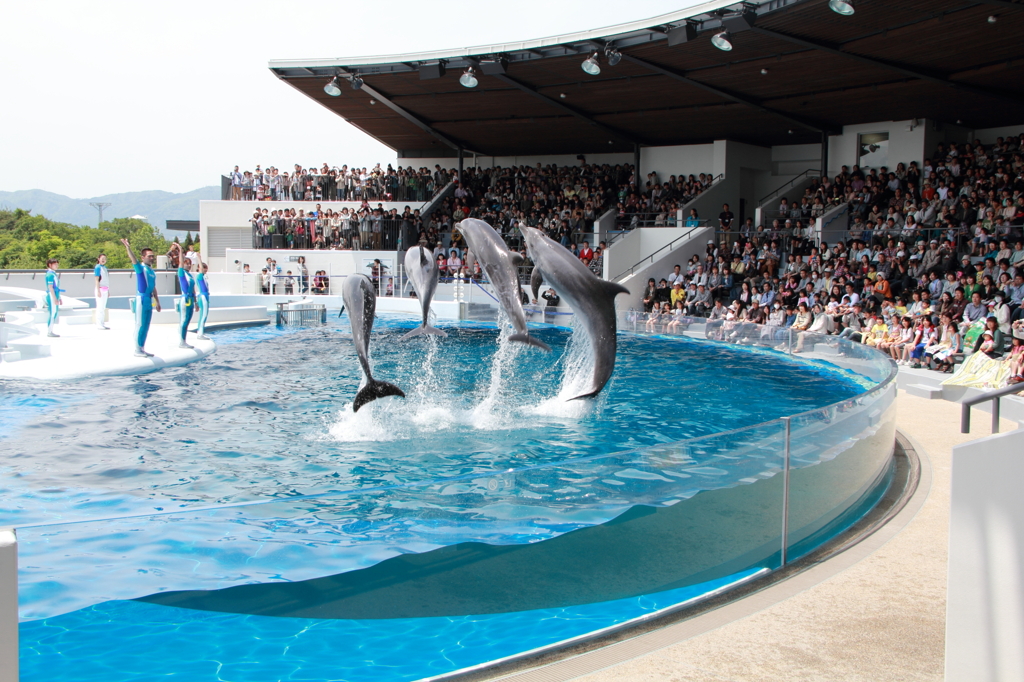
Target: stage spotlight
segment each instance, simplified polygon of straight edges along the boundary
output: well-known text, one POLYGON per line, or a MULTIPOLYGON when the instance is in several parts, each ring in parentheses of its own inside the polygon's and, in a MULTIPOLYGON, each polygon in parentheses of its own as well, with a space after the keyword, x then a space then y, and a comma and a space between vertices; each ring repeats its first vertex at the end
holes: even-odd
POLYGON ((354 76, 351 80, 351 85, 352 89, 357 90, 361 89, 363 85, 363 80, 358 76, 354 76))
POLYGON ((475 75, 473 67, 468 67, 459 79, 460 84, 468 88, 472 88, 478 86, 478 80, 475 75))
POLYGON ((341 90, 338 84, 338 78, 334 76, 324 87, 324 92, 330 96, 335 97, 340 96, 341 90))
POLYGON ((599 53, 595 51, 591 56, 582 63, 581 67, 588 75, 599 75, 601 71, 599 63, 599 53))
POLYGON ((849 16, 855 14, 854 0, 829 0, 829 7, 835 12, 844 16, 849 16))
POLYGON ((621 60, 622 54, 617 50, 613 48, 606 50, 606 56, 608 65, 613 67, 617 65, 621 60))
POLYGON ((724 51, 731 51, 733 48, 731 41, 731 36, 729 31, 723 31, 711 37, 711 43, 717 48, 724 51))

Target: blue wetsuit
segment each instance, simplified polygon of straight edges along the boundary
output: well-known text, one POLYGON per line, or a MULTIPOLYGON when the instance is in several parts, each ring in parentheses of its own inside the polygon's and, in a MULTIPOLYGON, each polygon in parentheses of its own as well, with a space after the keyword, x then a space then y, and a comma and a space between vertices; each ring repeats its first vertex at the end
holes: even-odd
POLYGON ((197 333, 199 337, 205 337, 205 327, 209 313, 209 304, 210 294, 208 284, 204 274, 201 272, 196 275, 197 296, 196 296, 198 311, 197 333))
POLYGON ((136 336, 136 352, 143 352, 152 317, 152 299, 156 284, 155 272, 148 266, 142 263, 136 263, 133 267, 136 275, 137 293, 135 304, 136 336))
POLYGON ((59 304, 60 294, 63 290, 60 287, 60 281, 59 274, 53 270, 47 269, 45 278, 46 290, 46 297, 45 301, 48 309, 48 333, 53 335, 53 328, 57 321, 59 310, 59 304))
POLYGON ((196 302, 195 281, 191 273, 186 270, 182 267, 179 267, 177 273, 181 290, 181 297, 178 303, 180 334, 180 339, 182 344, 186 344, 187 327, 191 320, 196 302))

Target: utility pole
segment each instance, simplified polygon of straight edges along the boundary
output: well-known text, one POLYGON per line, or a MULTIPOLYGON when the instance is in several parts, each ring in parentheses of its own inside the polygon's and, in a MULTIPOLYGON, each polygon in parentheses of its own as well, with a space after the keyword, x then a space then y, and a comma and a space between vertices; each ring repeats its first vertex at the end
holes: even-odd
POLYGON ((99 219, 97 227, 102 223, 103 219, 103 212, 105 208, 111 206, 111 203, 99 202, 90 202, 90 206, 91 206, 97 209, 99 214, 99 219))

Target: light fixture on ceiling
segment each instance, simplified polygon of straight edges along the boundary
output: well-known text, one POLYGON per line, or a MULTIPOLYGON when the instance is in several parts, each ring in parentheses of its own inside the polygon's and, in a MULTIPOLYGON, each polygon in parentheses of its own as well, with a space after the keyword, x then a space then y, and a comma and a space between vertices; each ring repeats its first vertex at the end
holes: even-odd
POLYGON ((713 36, 711 39, 712 44, 717 48, 724 51, 731 51, 733 48, 731 41, 731 35, 729 31, 725 30, 713 36))
POLYGON ((993 24, 997 22, 998 18, 996 15, 992 15, 988 16, 987 21, 989 24, 993 24))
POLYGON ((608 143, 609 145, 613 145, 614 144, 612 140, 609 140, 608 143))
POLYGON ((829 0, 829 6, 832 11, 844 16, 849 16, 855 14, 854 0, 829 0))
POLYGON ((791 129, 790 129, 786 132, 791 135, 795 132, 791 129))
POLYGON ((459 79, 460 84, 467 88, 475 88, 478 84, 478 80, 475 75, 473 67, 468 67, 459 79))
POLYGON ((608 65, 613 67, 617 65, 621 60, 622 56, 618 50, 614 48, 606 48, 605 53, 608 65))
POLYGON ((335 97, 340 96, 341 90, 338 84, 338 78, 334 76, 324 87, 324 92, 330 96, 335 97))
POLYGON ((363 80, 357 75, 351 79, 351 85, 352 89, 357 90, 361 89, 363 86, 363 80))
POLYGON ((767 75, 769 72, 770 71, 766 68, 762 68, 760 71, 761 75, 767 75))
POLYGON ((376 100, 374 99, 372 99, 369 101, 370 105, 374 105, 376 104, 376 100))
POLYGON ((568 96, 564 93, 560 93, 559 96, 562 99, 564 99, 568 96))
POLYGON ((599 53, 595 50, 581 65, 582 70, 590 75, 599 75, 601 71, 599 60, 599 53))

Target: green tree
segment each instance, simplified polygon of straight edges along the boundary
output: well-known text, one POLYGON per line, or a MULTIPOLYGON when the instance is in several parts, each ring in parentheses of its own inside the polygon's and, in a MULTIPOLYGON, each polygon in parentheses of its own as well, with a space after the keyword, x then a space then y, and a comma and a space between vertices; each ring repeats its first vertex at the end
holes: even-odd
POLYGON ((53 221, 21 209, 12 211, 0 210, 0 269, 36 269, 45 267, 46 259, 59 258, 61 269, 92 268, 99 253, 106 253, 111 268, 124 268, 130 264, 123 247, 118 241, 126 237, 137 253, 143 248, 151 248, 158 253, 165 253, 170 246, 155 227, 143 220, 126 218, 105 221, 97 228, 78 226, 53 221))

